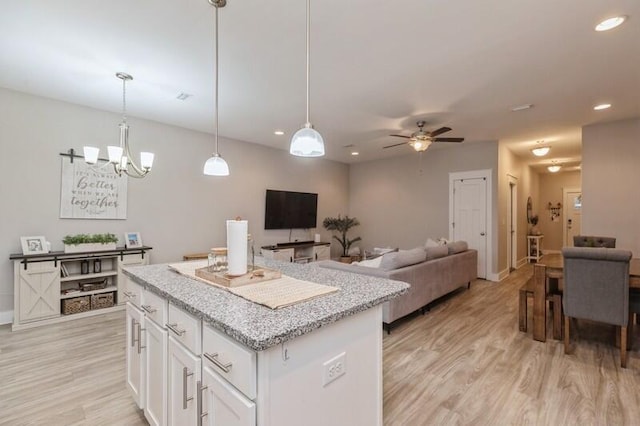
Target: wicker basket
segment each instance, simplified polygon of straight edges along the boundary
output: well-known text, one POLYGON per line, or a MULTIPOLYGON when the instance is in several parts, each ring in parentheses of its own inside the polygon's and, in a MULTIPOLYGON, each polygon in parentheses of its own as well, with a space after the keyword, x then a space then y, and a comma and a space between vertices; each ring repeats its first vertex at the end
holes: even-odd
POLYGON ((97 309, 110 307, 114 306, 114 292, 105 293, 92 295, 91 296, 91 309, 97 309))
POLYGON ((80 283, 80 287, 82 291, 89 291, 103 289, 107 287, 108 281, 107 283, 107 278, 103 278, 103 279, 86 282, 82 282, 80 283))
POLYGON ((91 302, 89 296, 81 296, 62 300, 62 314, 66 315, 79 313, 91 310, 91 302))

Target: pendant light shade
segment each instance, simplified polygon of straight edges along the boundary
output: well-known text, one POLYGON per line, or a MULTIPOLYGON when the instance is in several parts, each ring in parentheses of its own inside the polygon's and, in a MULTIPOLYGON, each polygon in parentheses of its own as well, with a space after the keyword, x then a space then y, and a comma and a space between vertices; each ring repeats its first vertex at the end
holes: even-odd
POLYGON ((324 156, 325 152, 324 141, 319 132, 314 129, 310 121, 310 109, 309 105, 310 91, 310 4, 310 0, 307 0, 306 5, 306 122, 303 127, 296 132, 292 137, 290 147, 290 154, 303 157, 315 157, 324 156))
POLYGON ((323 137, 314 129, 310 123, 306 123, 305 127, 301 128, 293 135, 290 147, 290 152, 292 155, 306 157, 317 157, 322 156, 325 154, 323 137))
POLYGON ((207 160, 204 166, 204 170, 203 171, 205 175, 216 176, 229 176, 229 169, 228 165, 224 159, 217 154, 213 154, 212 157, 207 160))
POLYGON ((215 74, 215 151, 212 155, 206 162, 203 169, 203 174, 211 176, 228 176, 230 172, 227 162, 218 154, 218 138, 219 118, 218 95, 218 71, 219 67, 218 54, 218 29, 219 25, 218 20, 218 9, 226 5, 226 0, 207 0, 211 5, 215 7, 215 74))

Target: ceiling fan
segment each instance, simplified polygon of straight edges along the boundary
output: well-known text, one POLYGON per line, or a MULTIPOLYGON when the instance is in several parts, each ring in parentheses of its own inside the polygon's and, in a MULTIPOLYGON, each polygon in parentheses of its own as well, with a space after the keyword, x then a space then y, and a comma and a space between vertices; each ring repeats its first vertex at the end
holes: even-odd
POLYGON ((426 122, 422 120, 417 122, 418 130, 409 136, 394 134, 389 136, 407 138, 409 141, 383 147, 384 149, 408 144, 418 152, 423 152, 434 142, 463 142, 465 138, 441 137, 436 137, 453 129, 445 126, 430 132, 423 129, 426 122))

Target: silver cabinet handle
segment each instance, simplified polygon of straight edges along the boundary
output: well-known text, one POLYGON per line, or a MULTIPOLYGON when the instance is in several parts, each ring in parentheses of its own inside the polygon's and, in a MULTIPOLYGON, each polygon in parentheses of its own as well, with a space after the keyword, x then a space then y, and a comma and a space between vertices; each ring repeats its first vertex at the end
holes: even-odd
POLYGON ((137 296, 135 295, 137 294, 133 293, 127 291, 124 291, 124 295, 129 298, 134 298, 137 296))
POLYGON ((177 335, 179 336, 183 336, 186 331, 187 330, 182 330, 177 328, 178 324, 176 323, 172 323, 174 324, 166 324, 167 328, 168 328, 177 335))
POLYGON ((137 353, 140 354, 142 349, 146 348, 146 346, 142 346, 141 341, 142 341, 142 337, 141 332, 146 330, 141 328, 141 323, 138 322, 137 325, 138 334, 137 345, 137 353))
POLYGON ((218 358, 218 353, 209 354, 205 352, 203 355, 207 359, 226 373, 227 373, 231 370, 232 366, 232 362, 230 362, 226 364, 222 363, 218 358))
POLYGON ((189 372, 188 368, 184 366, 183 371, 183 409, 186 410, 187 408, 187 403, 192 400, 193 400, 193 397, 187 397, 188 386, 187 381, 189 376, 193 376, 193 372, 189 372))
POLYGON ((132 318, 131 321, 131 345, 129 346, 134 347, 136 342, 135 336, 136 324, 136 323, 135 319, 132 318))
POLYGON ((157 309, 150 305, 141 305, 141 308, 148 313, 153 313, 157 311, 157 309))
POLYGON ((202 386, 201 381, 198 381, 197 384, 198 393, 197 396, 198 396, 197 401, 197 409, 198 417, 197 422, 198 426, 202 426, 202 419, 208 415, 208 412, 203 412, 203 391, 207 389, 209 387, 207 386, 202 386))

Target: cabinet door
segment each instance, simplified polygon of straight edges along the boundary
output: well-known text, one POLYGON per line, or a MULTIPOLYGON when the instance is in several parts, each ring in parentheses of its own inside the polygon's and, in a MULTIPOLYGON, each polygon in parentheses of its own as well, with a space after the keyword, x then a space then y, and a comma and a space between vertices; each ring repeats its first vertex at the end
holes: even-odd
POLYGON ((163 329, 145 317, 145 348, 147 356, 146 363, 146 399, 144 411, 145 416, 151 426, 162 426, 166 425, 167 413, 167 354, 168 334, 167 330, 163 329))
POLYGON ((323 246, 314 246, 314 259, 315 261, 328 260, 330 259, 330 246, 326 245, 321 245, 323 246))
POLYGON ((279 249, 274 251, 273 254, 273 259, 285 262, 293 262, 294 254, 294 249, 292 248, 290 249, 279 249))
MULTIPOLYGON (((118 273, 117 279, 118 283, 118 292, 117 299, 120 305, 128 300, 125 296, 124 292, 129 290, 126 285, 126 275, 122 272, 122 268, 128 266, 134 266, 149 265, 149 252, 145 252, 144 258, 142 254, 134 254, 124 255, 122 258, 118 257, 117 271, 118 273)), ((137 304, 141 303, 138 299, 137 304)))
POLYGON ((146 370, 146 355, 143 343, 144 316, 141 311, 128 303, 126 307, 126 359, 127 385, 138 407, 144 410, 145 406, 146 370))
POLYGON ((198 416, 196 396, 197 384, 201 379, 201 363, 200 358, 194 355, 171 336, 170 335, 168 346, 168 377, 169 381, 168 386, 168 425, 181 426, 196 425, 198 416))
POLYGON ((203 397, 202 405, 203 423, 210 426, 255 426, 256 422, 256 404, 248 399, 215 372, 208 367, 203 367, 203 397))
POLYGON ((18 311, 16 315, 19 319, 19 323, 40 319, 58 316, 60 315, 60 269, 53 261, 49 262, 34 262, 28 263, 26 270, 21 262, 14 263, 16 286, 15 290, 20 302, 16 304, 18 311))

